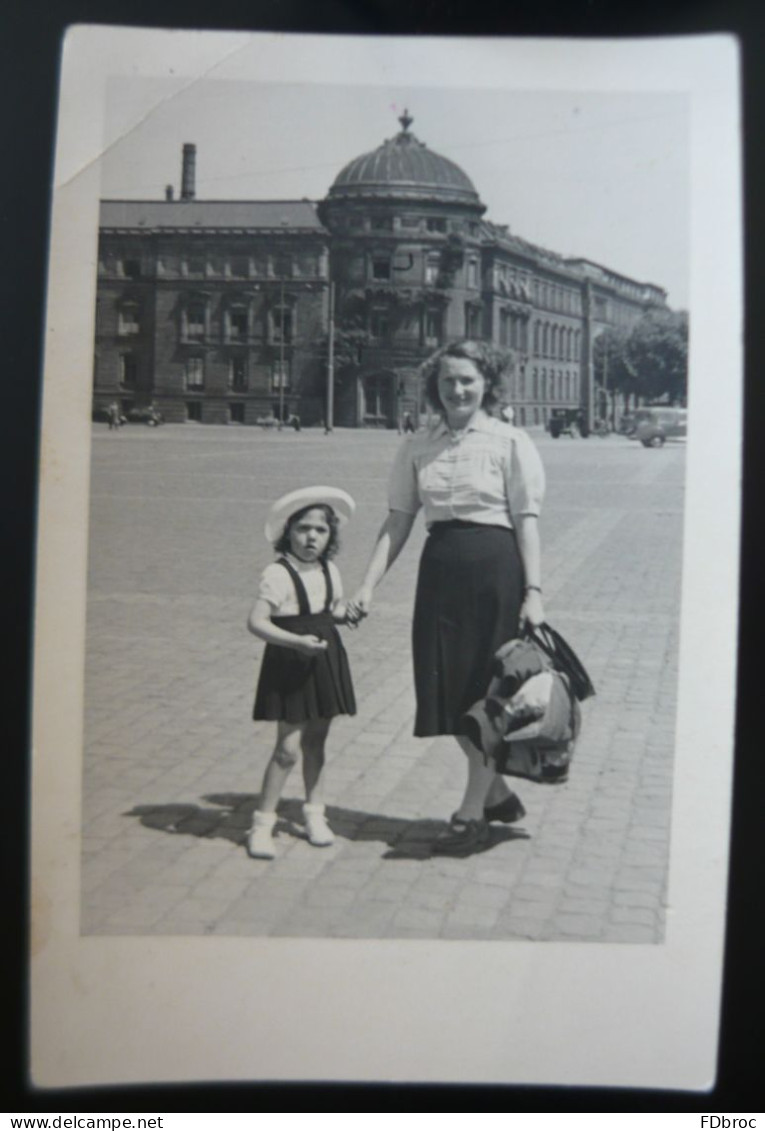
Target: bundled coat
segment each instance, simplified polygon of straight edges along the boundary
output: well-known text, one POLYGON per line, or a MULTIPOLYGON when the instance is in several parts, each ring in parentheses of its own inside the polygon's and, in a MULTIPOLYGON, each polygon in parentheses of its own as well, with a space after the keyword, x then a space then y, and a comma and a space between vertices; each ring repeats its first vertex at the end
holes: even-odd
MULTIPOLYGON (((493 760, 499 773, 550 783, 565 781, 581 725, 581 712, 573 689, 571 675, 556 669, 555 660, 533 639, 516 639, 504 645, 495 655, 493 675, 486 697, 475 704, 462 718, 462 731, 488 758, 493 760)), ((586 694, 593 694, 591 683, 586 694)))

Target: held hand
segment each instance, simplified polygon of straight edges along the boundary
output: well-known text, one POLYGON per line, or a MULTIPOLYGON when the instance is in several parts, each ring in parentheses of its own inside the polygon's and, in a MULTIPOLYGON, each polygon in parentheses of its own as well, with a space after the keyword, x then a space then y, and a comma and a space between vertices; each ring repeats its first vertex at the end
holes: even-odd
POLYGON ((353 614, 355 618, 354 623, 356 623, 368 615, 370 611, 372 603, 372 588, 362 585, 349 603, 349 615, 353 614))
POLYGON ((520 616, 520 626, 521 632, 527 627, 536 628, 545 622, 545 616, 541 594, 536 590, 527 590, 521 609, 520 616))
POLYGON ((296 650, 301 652, 309 656, 313 656, 327 650, 327 642, 314 635, 304 635, 298 637, 295 646, 296 650))

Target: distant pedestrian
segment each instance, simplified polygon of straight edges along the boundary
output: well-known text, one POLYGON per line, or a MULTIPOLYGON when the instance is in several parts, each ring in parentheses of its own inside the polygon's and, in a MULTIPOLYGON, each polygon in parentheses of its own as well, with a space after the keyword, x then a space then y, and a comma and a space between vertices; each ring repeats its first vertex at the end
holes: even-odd
POLYGON ((358 618, 349 616, 338 569, 331 560, 338 550, 338 528, 352 516, 356 506, 348 493, 328 486, 298 489, 278 499, 272 507, 264 530, 278 557, 262 574, 258 595, 248 621, 249 630, 266 642, 252 717, 278 722, 276 743, 264 776, 259 802, 248 837, 249 855, 270 860, 276 855, 273 837, 277 805, 291 770, 301 757, 306 799, 303 810, 307 839, 318 848, 332 844, 335 837, 326 821, 322 784, 326 742, 332 717, 341 714, 355 715, 356 705, 347 657, 336 624, 354 624, 358 618))
POLYGON ((115 400, 109 404, 107 411, 109 430, 118 430, 121 425, 121 415, 119 406, 115 400))
POLYGON ((415 433, 415 426, 410 412, 405 412, 403 419, 403 433, 415 433))

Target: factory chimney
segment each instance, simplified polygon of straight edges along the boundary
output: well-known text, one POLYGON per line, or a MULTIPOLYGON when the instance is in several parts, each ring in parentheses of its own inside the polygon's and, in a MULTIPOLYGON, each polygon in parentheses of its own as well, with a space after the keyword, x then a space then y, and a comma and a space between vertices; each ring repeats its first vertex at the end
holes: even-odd
POLYGON ((196 154, 196 145, 189 143, 183 144, 182 167, 181 200, 193 200, 195 197, 195 176, 196 154))

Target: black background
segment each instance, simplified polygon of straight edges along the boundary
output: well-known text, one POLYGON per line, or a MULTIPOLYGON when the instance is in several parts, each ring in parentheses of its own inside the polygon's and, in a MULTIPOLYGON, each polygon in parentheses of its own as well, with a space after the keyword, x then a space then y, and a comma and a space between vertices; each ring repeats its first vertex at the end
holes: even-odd
MULTIPOLYGON (((756 2, 655 0, 506 0, 497 4, 480 0, 218 0, 215 4, 161 0, 37 0, 15 0, 0 12, 0 82, 3 88, 0 134, 0 446, 3 497, 2 540, 7 685, 0 822, 3 839, 1 907, 5 911, 1 1016, 5 1022, 7 1050, 0 1062, 0 1105, 7 1112, 183 1112, 313 1110, 377 1111, 406 1107, 423 1111, 610 1112, 750 1112, 763 1110, 765 935, 760 911, 765 890, 765 739, 763 735, 760 582, 765 572, 759 553, 763 439, 763 341, 758 329, 764 309, 763 278, 765 11, 756 2), (744 516, 735 787, 730 890, 720 1058, 717 1086, 710 1094, 615 1089, 331 1084, 203 1084, 36 1091, 28 1082, 26 1048, 29 723, 35 508, 45 276, 60 43, 65 28, 74 23, 240 30, 269 30, 368 34, 617 37, 727 32, 738 35, 742 49, 745 156, 746 280, 746 386, 744 516)), ((719 374, 721 398, 725 397, 726 373, 719 374)))

